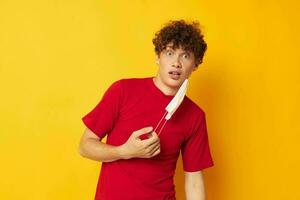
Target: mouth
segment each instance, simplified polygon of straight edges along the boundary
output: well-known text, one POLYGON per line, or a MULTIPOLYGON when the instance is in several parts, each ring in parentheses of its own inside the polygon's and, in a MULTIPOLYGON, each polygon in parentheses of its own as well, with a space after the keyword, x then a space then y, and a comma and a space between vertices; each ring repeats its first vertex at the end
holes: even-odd
POLYGON ((181 73, 178 71, 172 71, 168 72, 168 73, 171 79, 176 80, 178 80, 180 77, 181 73))

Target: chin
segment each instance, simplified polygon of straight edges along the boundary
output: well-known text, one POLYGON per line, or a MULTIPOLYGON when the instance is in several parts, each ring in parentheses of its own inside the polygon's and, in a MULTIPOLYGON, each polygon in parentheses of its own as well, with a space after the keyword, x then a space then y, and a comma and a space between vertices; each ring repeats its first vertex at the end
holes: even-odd
POLYGON ((171 87, 172 88, 179 88, 180 87, 184 80, 178 79, 180 80, 175 80, 168 78, 167 78, 166 82, 167 86, 171 87))

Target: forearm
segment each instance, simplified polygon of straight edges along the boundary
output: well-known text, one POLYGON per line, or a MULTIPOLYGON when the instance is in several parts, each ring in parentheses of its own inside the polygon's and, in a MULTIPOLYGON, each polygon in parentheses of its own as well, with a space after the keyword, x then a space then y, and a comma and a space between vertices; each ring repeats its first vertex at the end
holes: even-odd
POLYGON ((186 200, 204 200, 206 199, 205 188, 203 179, 202 174, 198 174, 197 177, 190 178, 186 178, 185 183, 186 200))
POLYGON ((81 142, 79 149, 80 153, 83 157, 102 162, 110 162, 125 158, 125 157, 122 153, 122 146, 115 146, 107 144, 104 143, 98 140, 93 138, 90 138, 83 141, 85 142, 81 142))
POLYGON ((204 187, 186 187, 189 189, 186 189, 186 200, 205 200, 206 198, 205 194, 204 187))
POLYGON ((205 200, 205 193, 204 186, 200 185, 193 185, 195 186, 186 185, 185 189, 186 195, 186 200, 205 200))

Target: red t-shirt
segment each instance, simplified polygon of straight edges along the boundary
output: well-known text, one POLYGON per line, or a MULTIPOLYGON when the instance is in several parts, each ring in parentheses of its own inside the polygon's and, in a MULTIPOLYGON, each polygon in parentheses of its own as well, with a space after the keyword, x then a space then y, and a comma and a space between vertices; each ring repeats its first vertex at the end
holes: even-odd
MULTIPOLYGON (((214 165, 210 151, 209 145, 204 111, 185 95, 182 103, 170 119, 166 123, 164 128, 159 136, 160 138, 161 152, 157 155, 151 158, 134 158, 126 160, 122 159, 111 162, 103 162, 98 181, 95 199, 100 200, 175 200, 175 186, 173 180, 178 157, 181 149, 184 172, 189 172, 198 171, 210 167, 214 165)), ((152 126, 154 129, 164 114, 166 106, 174 96, 166 95, 153 83, 153 77, 147 77, 145 78, 133 78, 121 79, 113 83, 106 91, 101 100, 91 111, 82 118, 85 125, 98 136, 103 139, 107 134, 107 144, 118 146, 124 144, 133 132, 144 127, 152 126)))

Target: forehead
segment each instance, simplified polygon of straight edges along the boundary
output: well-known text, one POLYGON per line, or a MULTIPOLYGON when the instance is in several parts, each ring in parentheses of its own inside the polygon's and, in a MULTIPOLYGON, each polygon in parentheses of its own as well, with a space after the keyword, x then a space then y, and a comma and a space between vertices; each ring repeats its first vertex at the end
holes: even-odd
POLYGON ((184 50, 181 45, 175 49, 174 45, 172 43, 168 43, 170 44, 167 44, 165 49, 172 49, 180 52, 181 53, 186 53, 184 52, 190 53, 192 52, 188 50, 184 50))

